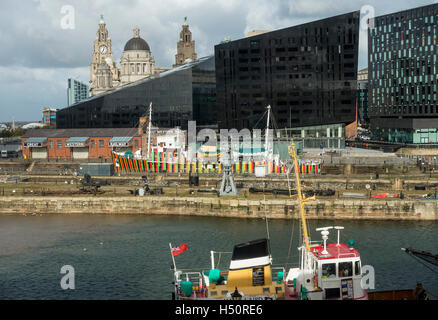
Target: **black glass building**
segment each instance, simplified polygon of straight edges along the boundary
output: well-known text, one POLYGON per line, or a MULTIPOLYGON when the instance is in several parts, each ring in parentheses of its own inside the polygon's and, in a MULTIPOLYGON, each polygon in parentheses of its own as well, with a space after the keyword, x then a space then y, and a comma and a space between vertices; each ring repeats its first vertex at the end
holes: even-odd
POLYGON ((187 128, 188 121, 193 120, 197 122, 197 126, 213 127, 217 126, 215 62, 212 55, 170 70, 93 97, 57 112, 57 128, 61 129, 70 128, 130 128, 138 126, 139 118, 147 113, 150 104, 152 101, 152 123, 156 126, 166 128, 179 126, 183 129, 187 128))
POLYGON ((356 11, 338 16, 220 44, 215 47, 217 98, 220 128, 253 128, 266 110, 266 105, 271 105, 278 128, 289 128, 340 123, 350 123, 356 120, 356 100, 358 57, 359 25, 360 12, 356 11))
POLYGON ((437 96, 437 60, 438 4, 434 4, 377 17, 369 21, 368 41, 369 49, 369 113, 372 137, 377 140, 408 143, 424 143, 437 142, 438 113, 437 96))

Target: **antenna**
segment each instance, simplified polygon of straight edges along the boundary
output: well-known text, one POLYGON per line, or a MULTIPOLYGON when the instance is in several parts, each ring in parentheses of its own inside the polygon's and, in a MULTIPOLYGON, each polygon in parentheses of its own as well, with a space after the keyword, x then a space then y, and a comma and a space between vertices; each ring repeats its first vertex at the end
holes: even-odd
POLYGON ((342 226, 335 226, 334 229, 338 230, 337 245, 338 246, 340 246, 340 230, 342 230, 345 228, 342 226))
POLYGON ((324 255, 328 254, 327 250, 326 249, 326 243, 328 239, 329 231, 327 230, 333 229, 333 226, 328 226, 330 227, 317 228, 316 231, 321 231, 322 238, 324 242, 324 248, 322 252, 324 255))

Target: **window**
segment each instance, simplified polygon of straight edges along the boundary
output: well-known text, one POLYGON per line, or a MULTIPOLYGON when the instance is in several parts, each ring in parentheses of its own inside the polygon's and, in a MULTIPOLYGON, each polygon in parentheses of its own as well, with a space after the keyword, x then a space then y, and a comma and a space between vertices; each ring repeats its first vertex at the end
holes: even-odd
POLYGON ((49 142, 49 148, 52 149, 53 147, 53 142, 51 139, 49 142))
POLYGON ((137 150, 139 146, 138 141, 139 140, 134 140, 134 145, 137 150))
POLYGON ((91 140, 91 148, 95 148, 95 140, 91 140))
POLYGON ((99 146, 100 148, 104 148, 104 140, 99 140, 99 146))
POLYGON ((60 149, 62 148, 62 140, 57 140, 57 148, 60 149))
POLYGON ((339 265, 339 277, 349 277, 353 275, 353 269, 352 262, 340 262, 339 265))
POLYGON ((331 278, 336 277, 336 264, 334 263, 330 263, 328 264, 323 264, 322 267, 322 277, 325 278, 331 278))

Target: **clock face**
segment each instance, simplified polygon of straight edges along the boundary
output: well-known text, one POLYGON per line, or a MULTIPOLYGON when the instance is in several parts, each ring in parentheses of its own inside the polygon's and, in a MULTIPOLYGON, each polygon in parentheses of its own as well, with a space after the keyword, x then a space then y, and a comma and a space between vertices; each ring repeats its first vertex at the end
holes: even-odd
POLYGON ((101 54, 106 54, 107 52, 107 47, 105 45, 101 45, 103 46, 100 46, 99 50, 101 54))

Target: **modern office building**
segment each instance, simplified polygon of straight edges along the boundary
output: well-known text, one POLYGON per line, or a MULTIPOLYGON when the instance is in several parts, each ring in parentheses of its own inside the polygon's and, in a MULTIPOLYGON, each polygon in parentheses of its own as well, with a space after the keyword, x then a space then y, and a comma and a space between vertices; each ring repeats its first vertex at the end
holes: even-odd
POLYGON ((208 126, 213 127, 217 124, 215 63, 213 56, 209 56, 164 72, 151 76, 87 99, 69 107, 58 111, 57 118, 57 128, 129 128, 138 126, 140 117, 147 113, 150 103, 152 103, 152 124, 161 128, 169 128, 180 127, 186 130, 189 120, 197 121, 197 127, 208 126))
POLYGON ((89 89, 87 85, 81 82, 74 79, 69 78, 68 80, 67 97, 67 106, 69 106, 79 102, 88 98, 88 89, 89 89))
POLYGON ((356 99, 358 56, 359 26, 360 11, 356 11, 334 17, 270 32, 257 34, 243 39, 222 43, 215 46, 217 101, 220 128, 253 129, 264 113, 267 105, 271 105, 278 128, 290 128, 336 124, 348 124, 356 121, 356 99))
POLYGON ((357 91, 357 101, 358 115, 358 119, 361 124, 365 124, 369 123, 368 108, 368 68, 364 68, 358 72, 357 91))
POLYGON ((369 113, 372 138, 378 140, 407 143, 437 143, 438 112, 437 93, 437 57, 438 53, 437 42, 438 4, 426 6, 398 12, 370 19, 370 27, 368 33, 369 57, 369 113))

